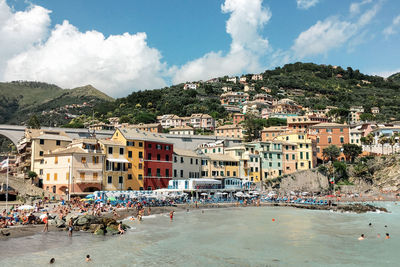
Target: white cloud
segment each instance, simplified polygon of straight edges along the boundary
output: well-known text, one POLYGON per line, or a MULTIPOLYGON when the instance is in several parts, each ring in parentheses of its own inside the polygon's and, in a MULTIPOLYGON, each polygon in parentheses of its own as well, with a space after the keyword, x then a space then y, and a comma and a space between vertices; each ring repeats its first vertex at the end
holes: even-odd
POLYGON ((372 75, 376 75, 387 78, 387 77, 391 76, 391 75, 396 73, 400 73, 400 68, 392 70, 386 70, 377 72, 373 72, 372 75))
POLYGON ((160 77, 165 66, 160 62, 161 56, 159 51, 147 46, 145 33, 114 35, 105 38, 102 33, 95 31, 82 32, 65 20, 62 25, 56 25, 46 42, 35 46, 10 60, 4 75, 6 80, 17 80, 22 79, 44 81, 54 83, 63 87, 70 88, 87 84, 91 84, 106 93, 113 96, 121 96, 133 89, 149 89, 164 86, 166 82, 160 77))
POLYGON ((396 28, 400 27, 400 14, 393 19, 392 24, 387 27, 383 30, 383 34, 387 37, 389 36, 397 33, 397 29, 396 28))
POLYGON ((352 3, 350 6, 349 10, 351 15, 355 15, 359 14, 362 6, 366 4, 368 4, 372 2, 372 0, 362 0, 364 1, 352 3))
MULTIPOLYGON (((322 21, 319 21, 308 29, 300 34, 296 39, 292 48, 294 58, 301 59, 310 56, 325 54, 331 50, 342 46, 350 41, 354 38, 359 38, 359 35, 366 35, 363 31, 366 25, 368 25, 376 15, 380 7, 380 2, 377 3, 354 20, 341 20, 339 16, 330 17, 322 21)), ((358 42, 356 41, 350 43, 355 44, 358 42)))
POLYGON ((316 6, 314 5, 318 4, 319 0, 296 0, 297 4, 297 7, 301 9, 309 9, 311 7, 316 6))
POLYGON ((26 11, 12 12, 5 0, 0 0, 0 78, 6 66, 6 63, 10 58, 40 42, 45 39, 48 33, 48 28, 50 24, 50 19, 49 15, 50 11, 39 6, 31 5, 26 11))
POLYGON ((263 38, 259 32, 271 17, 271 12, 266 8, 262 6, 262 0, 251 0, 247 1, 237 0, 226 0, 221 7, 222 12, 227 13, 231 13, 226 25, 226 31, 231 36, 232 40, 229 52, 225 56, 221 51, 208 53, 202 57, 187 63, 180 67, 173 67, 172 69, 175 73, 173 80, 174 83, 211 78, 226 75, 238 74, 245 71, 250 72, 260 71, 260 58, 265 55, 269 48, 268 40, 263 38))

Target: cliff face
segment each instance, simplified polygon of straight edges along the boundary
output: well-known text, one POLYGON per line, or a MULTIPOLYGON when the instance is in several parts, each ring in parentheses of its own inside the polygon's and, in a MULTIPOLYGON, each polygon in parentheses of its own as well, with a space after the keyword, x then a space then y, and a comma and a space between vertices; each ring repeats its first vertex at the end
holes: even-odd
POLYGON ((395 191, 400 190, 400 155, 391 155, 387 156, 377 157, 367 159, 365 160, 361 160, 351 167, 349 172, 350 176, 350 180, 354 183, 365 183, 369 184, 372 190, 395 191))
POLYGON ((273 179, 266 182, 266 186, 267 190, 273 190, 278 191, 285 194, 290 193, 290 191, 304 192, 322 192, 327 190, 329 186, 328 179, 327 177, 316 170, 308 170, 304 171, 301 171, 284 176, 280 178, 273 179))

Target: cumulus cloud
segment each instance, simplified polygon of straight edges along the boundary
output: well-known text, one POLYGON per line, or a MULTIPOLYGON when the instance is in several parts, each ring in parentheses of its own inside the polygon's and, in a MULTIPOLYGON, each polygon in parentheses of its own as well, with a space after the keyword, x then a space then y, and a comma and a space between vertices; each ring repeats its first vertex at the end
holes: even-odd
POLYGON ((392 24, 387 27, 383 30, 383 34, 387 37, 389 36, 397 33, 397 29, 396 28, 400 27, 400 14, 393 19, 392 24))
POLYGON ((8 60, 19 53, 29 48, 45 39, 48 33, 48 28, 50 24, 50 19, 49 15, 50 11, 40 6, 32 5, 25 11, 13 12, 7 4, 5 0, 0 0, 0 78, 4 71, 8 60))
POLYGON ((113 96, 123 96, 131 89, 149 89, 164 86, 165 82, 160 75, 165 67, 161 61, 161 56, 158 50, 148 47, 145 33, 113 35, 106 38, 102 33, 95 31, 82 32, 65 20, 62 25, 56 25, 47 41, 42 44, 33 47, 9 60, 4 76, 6 80, 15 80, 22 79, 44 81, 54 83, 67 88, 75 87, 87 84, 91 84, 106 93, 113 96))
POLYGON ((356 15, 360 13, 361 9, 362 6, 366 4, 368 4, 372 2, 372 0, 366 0, 359 2, 355 2, 351 4, 349 10, 351 15, 356 15))
POLYGON ((314 5, 318 4, 319 0, 296 0, 297 4, 297 7, 301 9, 309 9, 311 7, 316 6, 314 5))
POLYGON ((232 40, 229 52, 224 55, 223 51, 213 52, 209 52, 202 57, 189 62, 180 67, 172 67, 174 73, 173 82, 176 83, 194 80, 206 79, 223 75, 228 75, 237 74, 245 71, 250 72, 255 72, 260 70, 260 58, 266 54, 269 46, 268 40, 262 37, 259 32, 271 17, 271 12, 266 8, 262 6, 262 0, 251 0, 247 1, 237 0, 226 0, 221 7, 222 12, 231 14, 226 24, 226 32, 231 36, 232 40))
POLYGON ((295 40, 292 49, 294 58, 299 59, 320 54, 324 54, 333 49, 340 47, 352 39, 357 37, 362 32, 366 25, 368 25, 376 15, 380 7, 380 2, 379 2, 353 20, 343 20, 338 16, 329 17, 322 21, 319 21, 308 29, 300 34, 295 40))

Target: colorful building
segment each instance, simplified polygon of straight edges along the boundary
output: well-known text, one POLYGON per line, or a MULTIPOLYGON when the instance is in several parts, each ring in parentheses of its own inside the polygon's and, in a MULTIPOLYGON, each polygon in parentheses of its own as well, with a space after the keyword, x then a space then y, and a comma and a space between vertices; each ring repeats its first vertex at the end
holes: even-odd
POLYGON ((201 176, 202 157, 194 151, 174 148, 173 155, 173 179, 177 180, 179 179, 200 178, 201 176))
POLYGON ((240 125, 232 124, 234 125, 224 125, 217 128, 216 127, 215 134, 216 136, 223 137, 240 138, 241 140, 244 136, 244 130, 242 126, 240 125))

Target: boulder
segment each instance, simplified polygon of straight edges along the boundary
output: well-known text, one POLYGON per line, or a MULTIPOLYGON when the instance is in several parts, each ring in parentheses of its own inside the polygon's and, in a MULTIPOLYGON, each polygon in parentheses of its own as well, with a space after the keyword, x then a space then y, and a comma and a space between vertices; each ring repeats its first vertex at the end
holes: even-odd
POLYGON ((81 226, 89 224, 91 222, 84 216, 80 217, 79 217, 75 220, 74 225, 79 226, 81 226))
POLYGON ((119 233, 118 226, 119 225, 109 224, 111 225, 107 226, 106 231, 107 229, 107 233, 111 233, 109 234, 114 235, 119 233))
POLYGON ((56 224, 57 229, 58 228, 62 228, 66 226, 66 222, 63 220, 57 217, 55 220, 56 224))
POLYGON ((97 235, 105 235, 105 231, 103 229, 99 228, 95 230, 94 234, 97 235))
POLYGON ((101 224, 91 224, 89 228, 89 230, 93 233, 98 229, 102 229, 105 227, 101 224))
POLYGON ((65 216, 65 221, 68 222, 69 222, 70 218, 71 219, 74 221, 80 216, 76 215, 69 213, 71 214, 69 214, 65 216))

